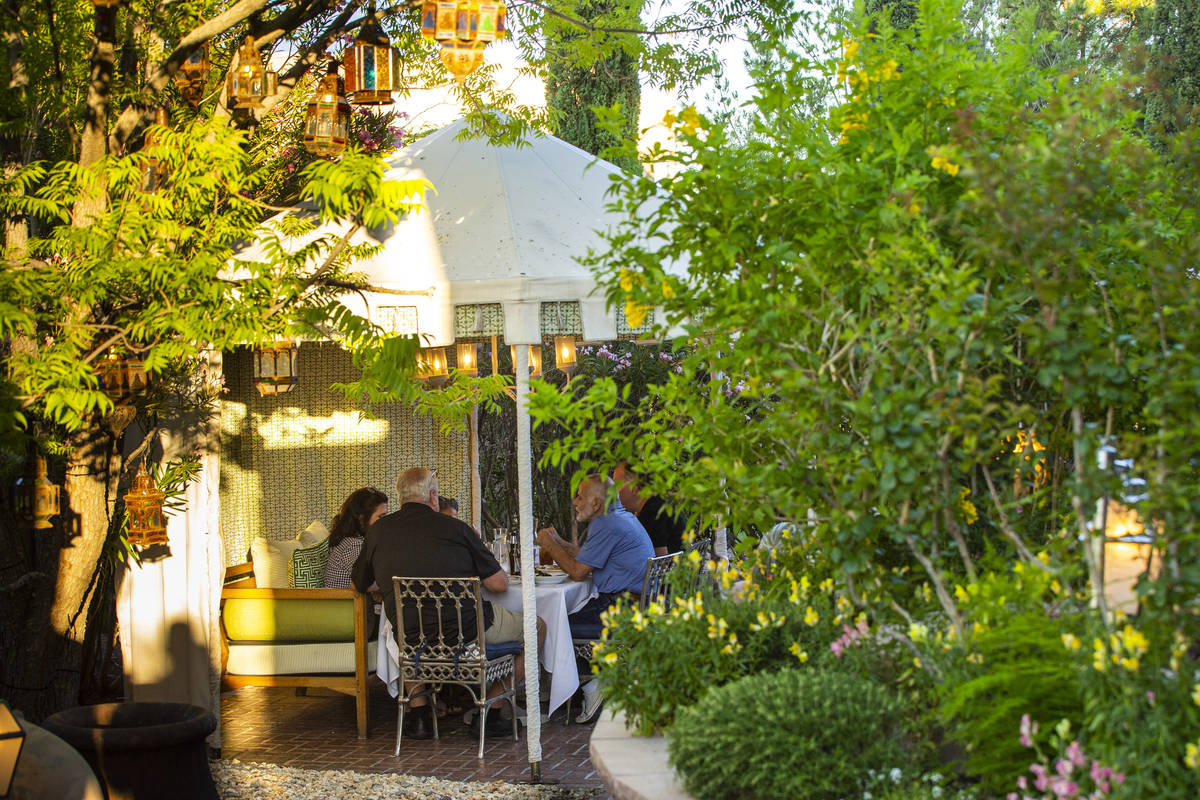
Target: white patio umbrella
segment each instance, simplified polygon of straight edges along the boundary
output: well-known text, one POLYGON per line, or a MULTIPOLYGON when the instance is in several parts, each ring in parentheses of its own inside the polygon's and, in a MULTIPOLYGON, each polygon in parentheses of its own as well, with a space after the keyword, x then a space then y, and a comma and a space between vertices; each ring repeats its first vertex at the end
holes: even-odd
MULTIPOLYGON (((629 331, 619 311, 609 312, 590 272, 576 261, 591 249, 605 246, 599 232, 620 221, 606 210, 605 195, 618 168, 550 135, 533 141, 527 146, 495 146, 480 138, 458 140, 466 124, 459 122, 421 139, 399 152, 391 161, 386 180, 427 178, 436 189, 425 198, 428 208, 382 230, 358 231, 351 242, 383 244, 378 254, 353 265, 371 284, 386 291, 346 295, 342 301, 355 312, 397 332, 419 334, 425 346, 450 346, 458 338, 500 337, 515 350, 519 515, 523 608, 535 609, 530 426, 527 403, 529 346, 540 346, 549 326, 585 341, 612 340, 629 331)), ((538 710, 538 658, 534 614, 526 614, 524 632, 527 708, 538 710)), ((533 780, 541 780, 540 713, 529 713, 527 739, 533 780)), ((472 469, 472 522, 480 528, 477 466, 472 469)), ((472 425, 472 462, 476 463, 475 431, 472 425)), ((331 224, 319 232, 341 233, 331 224)))

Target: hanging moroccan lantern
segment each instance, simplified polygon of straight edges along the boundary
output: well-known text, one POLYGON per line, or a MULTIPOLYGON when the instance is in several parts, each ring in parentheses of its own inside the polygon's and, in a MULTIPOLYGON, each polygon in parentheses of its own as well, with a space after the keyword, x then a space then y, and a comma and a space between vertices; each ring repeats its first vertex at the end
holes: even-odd
POLYGON ((132 490, 124 496, 129 525, 127 537, 130 545, 143 546, 168 542, 163 512, 163 502, 166 494, 158 489, 152 477, 147 474, 143 463, 139 468, 132 490))
POLYGON ((133 395, 144 390, 147 383, 147 375, 140 358, 111 350, 98 369, 101 390, 117 405, 121 405, 133 395))
POLYGON ((374 3, 372 3, 367 21, 359 31, 352 45, 345 52, 345 84, 347 99, 354 105, 387 105, 393 103, 392 91, 402 88, 399 79, 399 55, 391 46, 390 40, 377 21, 374 3))
POLYGON ((456 345, 456 366, 458 371, 466 375, 474 377, 478 374, 478 351, 479 345, 476 343, 460 343, 456 345))
POLYGON ((447 69, 461 82, 483 63, 483 50, 487 43, 505 37, 506 9, 504 2, 481 2, 477 0, 423 0, 421 17, 422 35, 441 44, 441 58, 447 69))
POLYGON ((17 491, 18 514, 33 519, 33 528, 37 530, 46 530, 52 528, 51 518, 60 513, 60 487, 49 481, 46 460, 39 455, 35 461, 35 477, 31 480, 26 477, 18 480, 17 491))
POLYGON ((254 384, 260 395, 274 395, 290 392, 298 382, 297 360, 299 344, 294 340, 277 340, 274 344, 258 348, 253 353, 253 368, 254 384))
POLYGON ((328 73, 322 80, 319 90, 307 107, 303 140, 306 150, 321 156, 337 155, 345 150, 350 122, 350 107, 344 95, 343 81, 338 75, 336 62, 330 62, 328 73))
POLYGON ((205 43, 192 51, 174 75, 174 81, 184 101, 194 107, 199 105, 203 97, 211 66, 208 55, 209 43, 205 43))
POLYGON ((449 377, 448 366, 444 347, 431 347, 422 349, 418 355, 417 368, 417 378, 424 381, 432 388, 437 388, 445 384, 449 377))
POLYGON ((554 340, 555 350, 555 366, 570 377, 577 367, 577 356, 574 336, 556 336, 554 340))
POLYGON ((246 110, 261 107, 264 98, 274 95, 277 89, 277 74, 273 71, 264 68, 261 58, 255 45, 253 36, 247 35, 240 49, 237 69, 229 73, 227 80, 227 102, 232 109, 246 110))
MULTIPOLYGON (((143 175, 142 190, 148 192, 154 192, 163 186, 167 175, 166 167, 157 156, 151 152, 153 147, 158 143, 155 134, 151 131, 144 136, 143 149, 147 151, 147 158, 142 170, 143 175)), ((155 125, 165 127, 170 123, 166 109, 160 107, 155 110, 155 125)))

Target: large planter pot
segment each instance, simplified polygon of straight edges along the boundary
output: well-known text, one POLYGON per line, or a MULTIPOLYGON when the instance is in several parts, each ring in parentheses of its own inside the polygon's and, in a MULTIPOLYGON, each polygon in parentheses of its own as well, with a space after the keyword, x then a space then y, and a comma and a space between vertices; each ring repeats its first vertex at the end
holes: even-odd
POLYGON ((104 800, 103 792, 90 766, 77 750, 55 735, 21 717, 20 721, 26 737, 6 800, 45 800, 50 797, 59 800, 104 800))
POLYGON ((47 717, 41 725, 67 742, 83 755, 100 781, 109 800, 219 800, 208 764, 205 739, 216 727, 216 718, 202 707, 181 703, 128 702, 104 704, 67 709, 47 717))

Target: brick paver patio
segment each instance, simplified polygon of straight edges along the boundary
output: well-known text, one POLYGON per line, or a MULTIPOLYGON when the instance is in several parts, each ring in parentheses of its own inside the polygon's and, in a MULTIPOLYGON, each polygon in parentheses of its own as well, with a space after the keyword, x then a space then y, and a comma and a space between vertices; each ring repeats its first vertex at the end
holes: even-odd
MULTIPOLYGON (((524 727, 518 743, 509 738, 486 741, 484 760, 476 759, 478 743, 458 717, 439 720, 441 740, 404 740, 400 758, 393 756, 397 706, 380 682, 372 678, 369 729, 369 738, 360 741, 356 736, 354 704, 350 696, 313 689, 308 696, 298 696, 292 688, 246 688, 222 694, 223 757, 248 762, 262 762, 308 769, 347 769, 365 772, 384 772, 473 781, 516 781, 530 778, 524 727)), ((562 726, 562 708, 542 728, 542 778, 556 780, 561 786, 597 789, 597 799, 609 796, 592 766, 588 754, 589 737, 595 724, 562 726)))

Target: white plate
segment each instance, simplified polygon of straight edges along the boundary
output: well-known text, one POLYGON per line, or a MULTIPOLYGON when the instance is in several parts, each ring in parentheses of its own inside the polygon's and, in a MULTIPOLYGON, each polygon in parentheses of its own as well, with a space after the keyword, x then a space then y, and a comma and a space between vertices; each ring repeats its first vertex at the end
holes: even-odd
POLYGON ((560 575, 542 576, 535 576, 535 586, 546 586, 559 584, 568 580, 569 576, 565 574, 560 575))

